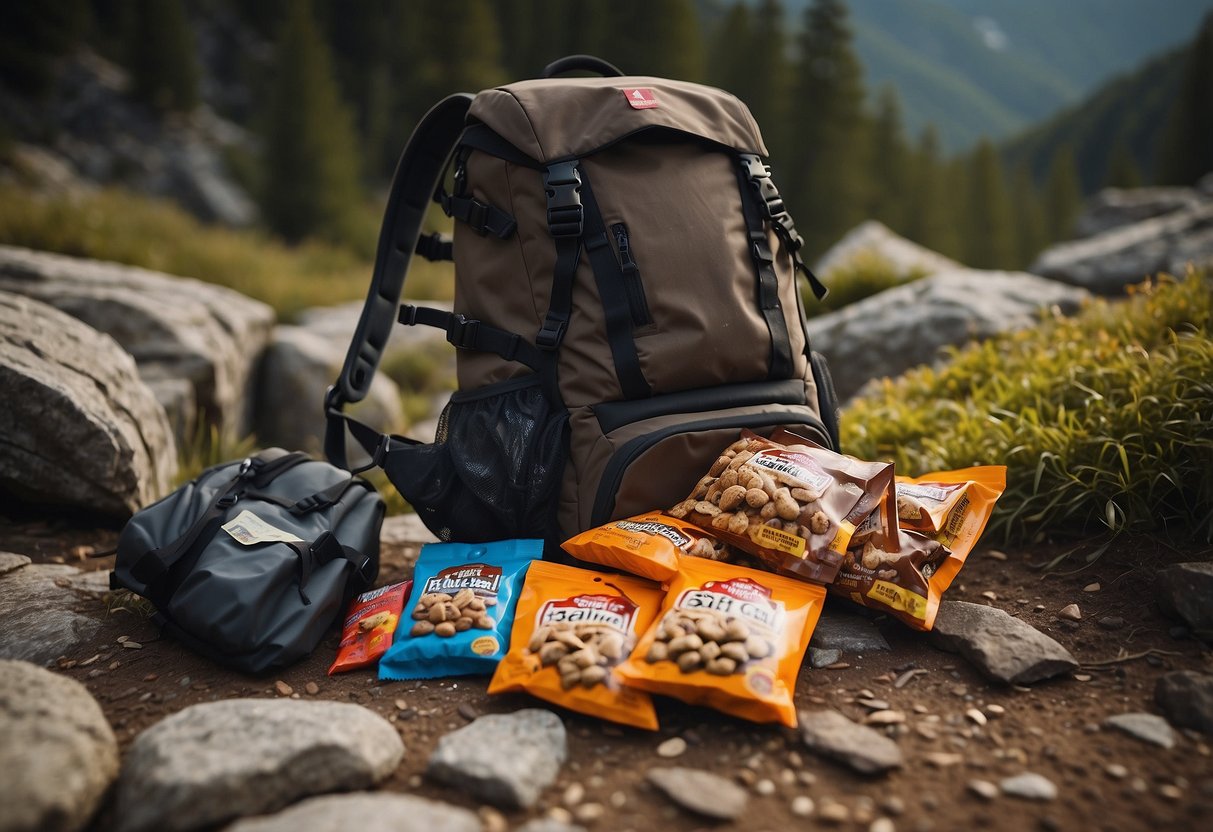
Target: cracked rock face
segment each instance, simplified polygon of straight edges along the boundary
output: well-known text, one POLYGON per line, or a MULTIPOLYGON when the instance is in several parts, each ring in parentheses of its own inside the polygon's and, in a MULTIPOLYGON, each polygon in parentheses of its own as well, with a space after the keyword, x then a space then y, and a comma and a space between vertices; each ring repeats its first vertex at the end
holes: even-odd
POLYGON ((0 388, 7 393, 0 411, 0 492, 34 503, 71 507, 124 518, 167 492, 177 467, 176 447, 165 412, 139 377, 134 361, 114 340, 48 305, 0 291, 0 388))

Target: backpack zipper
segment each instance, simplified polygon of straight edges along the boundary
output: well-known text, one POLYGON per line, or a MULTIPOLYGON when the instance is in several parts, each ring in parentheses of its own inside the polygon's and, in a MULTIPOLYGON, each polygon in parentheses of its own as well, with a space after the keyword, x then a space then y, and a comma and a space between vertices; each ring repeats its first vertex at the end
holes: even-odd
POLYGON ((611 227, 618 251, 620 265, 624 278, 624 287, 633 324, 638 327, 652 324, 652 319, 648 307, 638 266, 632 254, 628 229, 624 223, 615 223, 611 227))

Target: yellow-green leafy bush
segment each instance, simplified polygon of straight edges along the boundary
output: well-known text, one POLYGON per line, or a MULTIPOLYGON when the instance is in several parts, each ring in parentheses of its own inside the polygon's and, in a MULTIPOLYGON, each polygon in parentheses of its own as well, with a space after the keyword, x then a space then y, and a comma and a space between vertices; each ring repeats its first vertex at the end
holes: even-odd
POLYGON ((824 281, 830 290, 826 298, 818 300, 807 287, 802 287, 806 316, 813 317, 831 312, 885 290, 924 277, 926 272, 920 269, 900 270, 888 259, 876 253, 864 251, 857 254, 845 263, 831 270, 824 281))
POLYGON ((1029 540, 1038 534, 1088 533, 1094 530, 1164 530, 1213 538, 1213 341, 1210 336, 1213 288, 1207 276, 1191 272, 1183 281, 1164 277, 1138 288, 1127 301, 1093 301, 1079 317, 1047 319, 1040 326, 953 352, 943 369, 920 368, 883 384, 875 394, 855 402, 842 416, 845 451, 863 458, 894 459, 900 472, 910 474, 982 464, 1007 464, 1008 487, 990 527, 1007 539, 1029 540))

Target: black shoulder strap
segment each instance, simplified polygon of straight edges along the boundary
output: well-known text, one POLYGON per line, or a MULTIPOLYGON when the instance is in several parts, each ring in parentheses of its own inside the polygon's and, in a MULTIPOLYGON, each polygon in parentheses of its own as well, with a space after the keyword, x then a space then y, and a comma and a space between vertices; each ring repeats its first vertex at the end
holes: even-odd
MULTIPOLYGON (((340 375, 326 395, 325 406, 327 417, 331 423, 344 404, 361 401, 367 394, 397 316, 397 310, 410 260, 416 248, 427 209, 463 129, 472 96, 461 93, 444 98, 426 114, 414 130, 398 162, 390 192, 380 233, 370 289, 340 375)), ((326 440, 325 451, 330 463, 347 468, 344 442, 326 440)))

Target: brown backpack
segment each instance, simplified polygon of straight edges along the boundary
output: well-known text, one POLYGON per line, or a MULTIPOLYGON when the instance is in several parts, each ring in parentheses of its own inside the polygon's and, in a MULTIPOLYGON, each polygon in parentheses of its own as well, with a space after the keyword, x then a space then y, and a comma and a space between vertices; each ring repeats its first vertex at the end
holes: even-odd
POLYGON ((344 467, 346 427, 388 477, 440 539, 475 542, 514 537, 543 537, 554 543, 609 520, 678 503, 743 427, 765 434, 783 426, 838 449, 836 402, 825 362, 810 350, 796 277, 802 270, 819 298, 825 290, 800 259, 801 240, 764 163, 765 147, 750 111, 732 95, 711 87, 651 77, 628 77, 599 59, 576 55, 549 66, 543 77, 442 100, 417 125, 397 168, 387 206, 370 292, 340 377, 327 395, 326 455, 344 467), (340 412, 365 396, 394 321, 440 327, 457 349, 458 387, 441 417, 434 444, 380 435, 340 412), (397 304, 413 251, 433 259, 452 258, 456 273, 454 312, 397 304), (431 197, 456 221, 453 241, 419 232, 431 197), (569 69, 598 71, 605 77, 554 78, 569 69), (452 191, 443 184, 453 163, 452 191))

